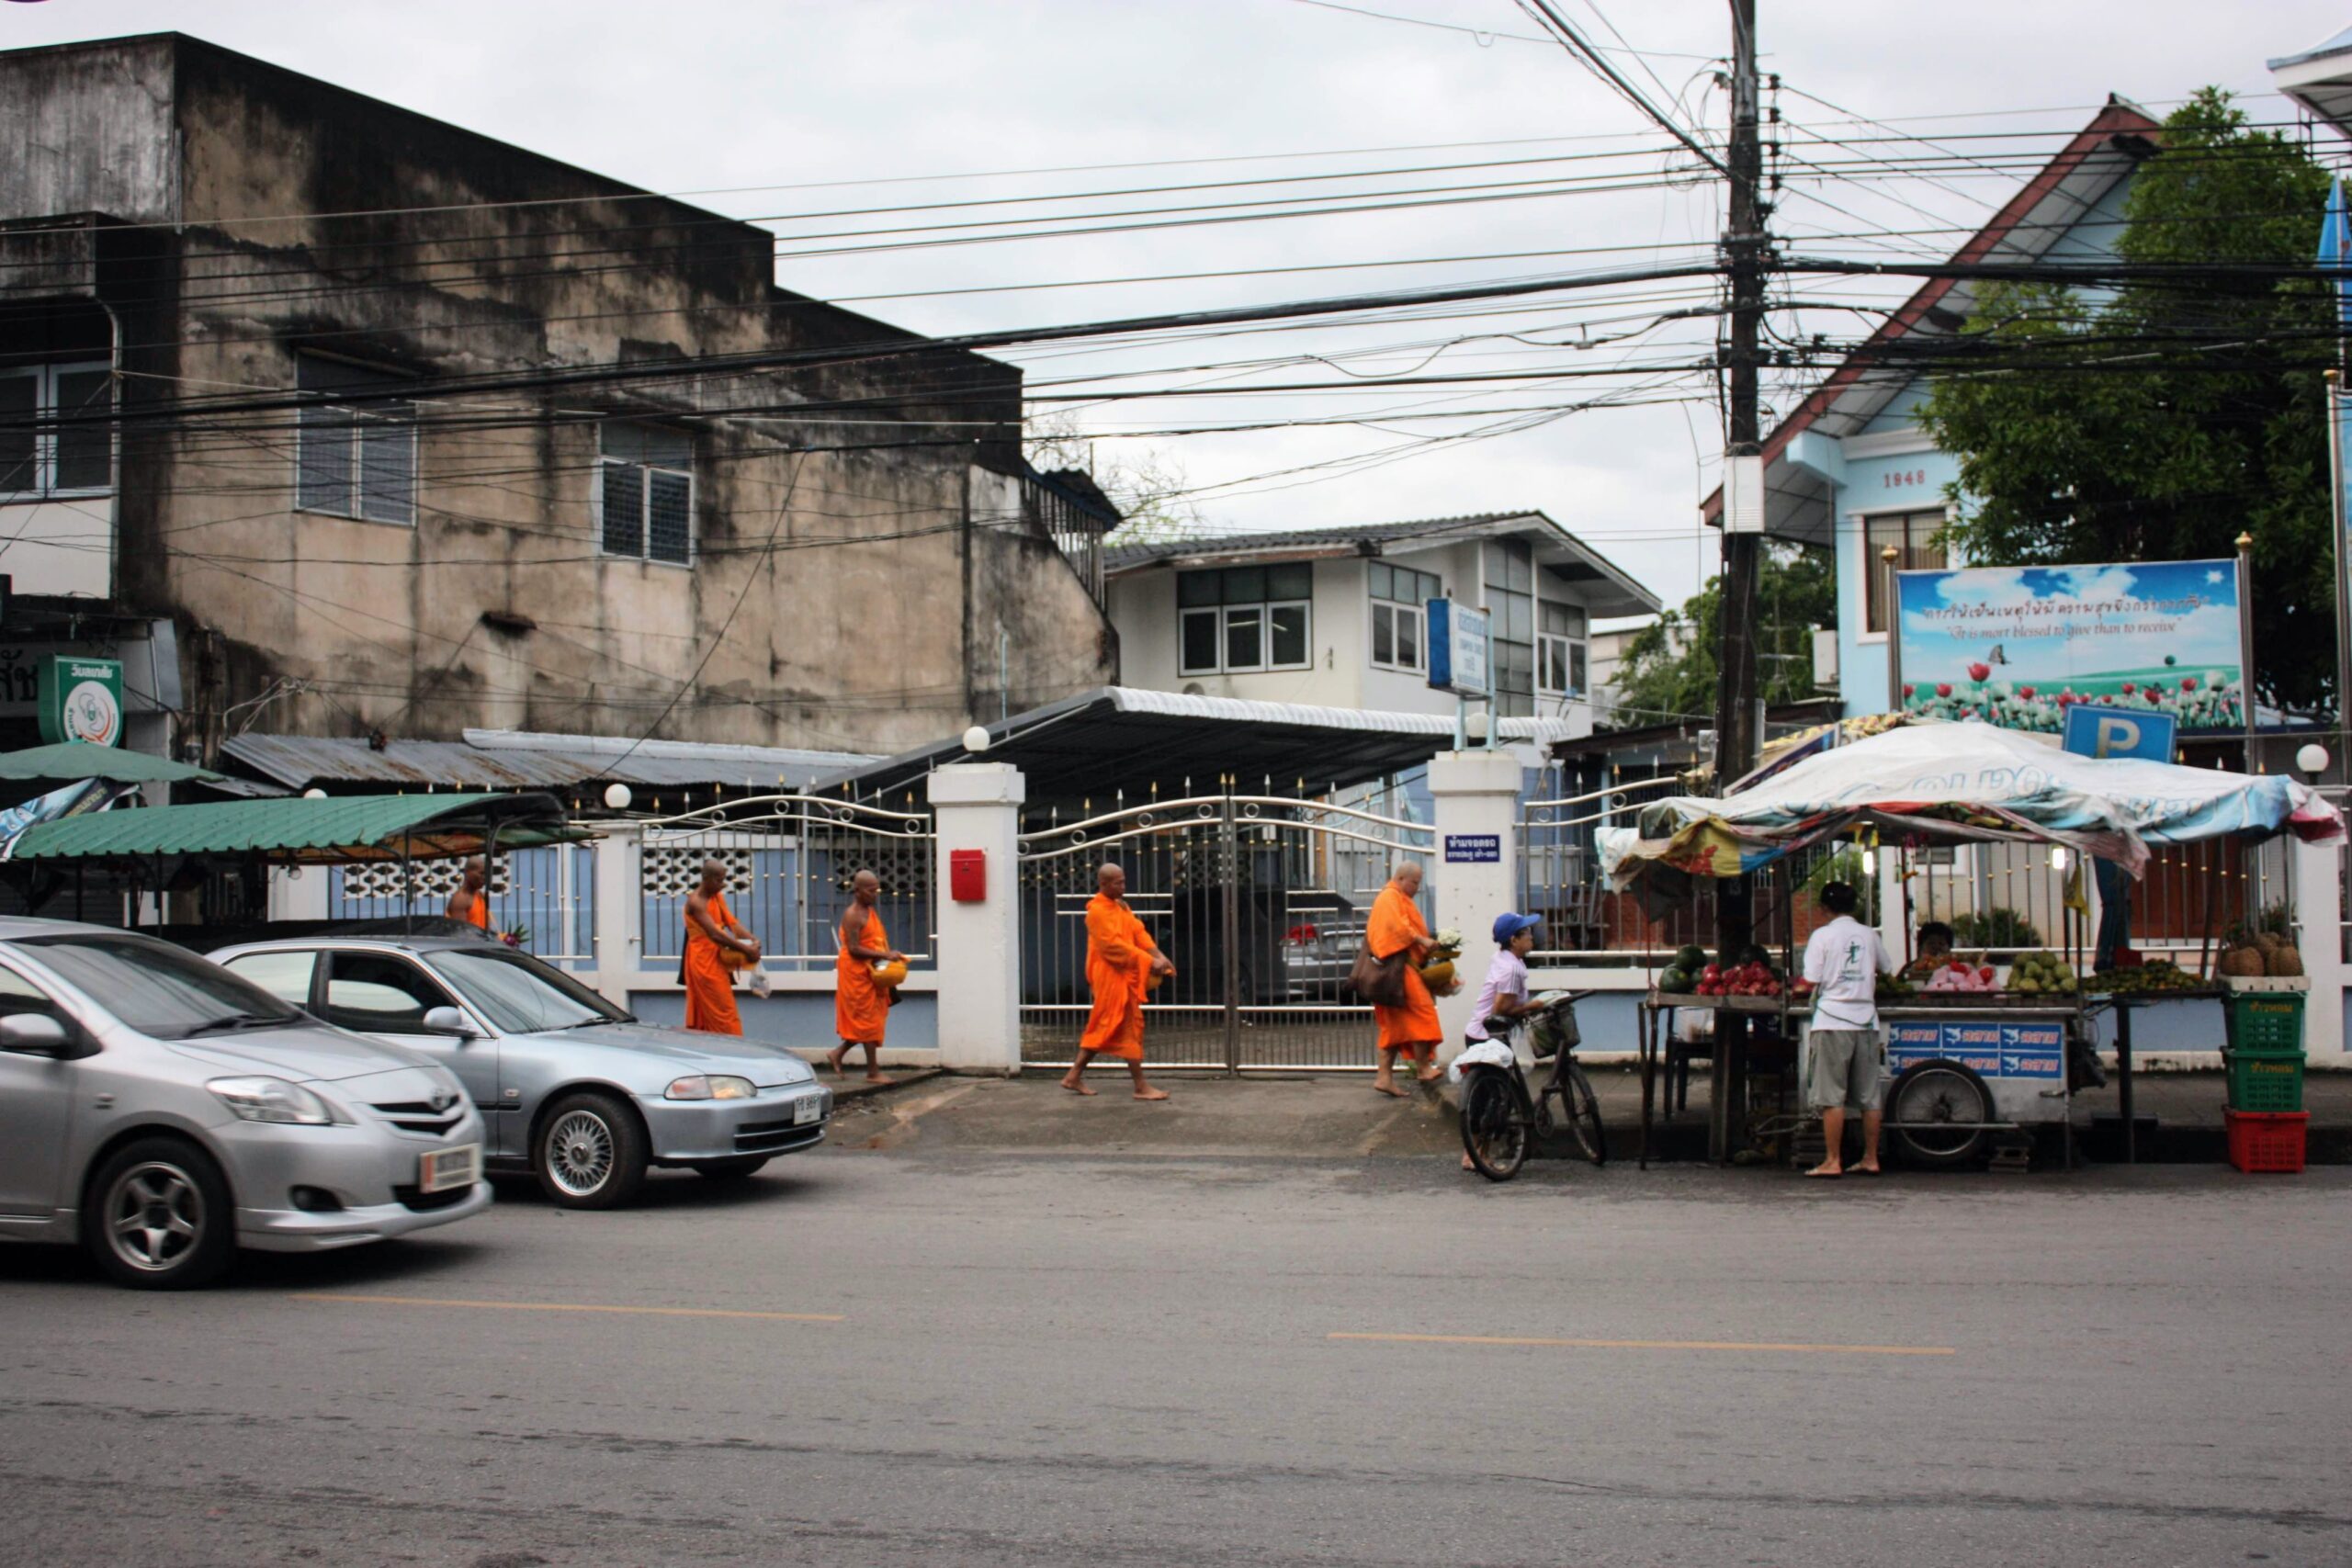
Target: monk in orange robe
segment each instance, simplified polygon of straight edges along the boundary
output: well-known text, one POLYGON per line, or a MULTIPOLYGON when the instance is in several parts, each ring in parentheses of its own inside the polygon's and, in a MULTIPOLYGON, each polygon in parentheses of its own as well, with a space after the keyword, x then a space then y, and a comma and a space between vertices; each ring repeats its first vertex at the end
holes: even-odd
POLYGON ((1143 1002, 1148 976, 1172 976, 1176 971, 1125 901, 1125 879, 1122 866, 1106 863, 1098 869, 1098 892, 1087 907, 1088 953, 1087 973, 1094 1000, 1074 1064, 1061 1082, 1063 1088, 1084 1097, 1096 1093, 1083 1083, 1083 1072, 1097 1055, 1113 1056, 1126 1062, 1137 1100, 1164 1100, 1168 1093, 1148 1085, 1143 1070, 1143 1002))
POLYGON ((1425 1083, 1439 1076, 1434 1055, 1443 1034, 1434 1001, 1418 970, 1435 944, 1416 901, 1423 878, 1422 868, 1413 862, 1399 863, 1391 879, 1377 897, 1368 919, 1367 944, 1374 957, 1384 960, 1403 950, 1408 955, 1403 973, 1407 998, 1404 1007, 1375 1006, 1379 1058, 1374 1087, 1381 1093, 1401 1098, 1408 1092, 1395 1084, 1394 1068, 1400 1055, 1417 1062, 1416 1077, 1425 1083))
POLYGON ((884 1038, 891 996, 876 979, 873 966, 879 963, 903 963, 906 955, 888 945, 885 928, 876 909, 879 884, 876 873, 861 869, 852 877, 852 901, 839 927, 836 968, 836 1030, 841 1044, 827 1055, 837 1075, 845 1077, 845 1058, 854 1046, 865 1047, 866 1081, 885 1085, 892 1082, 878 1070, 877 1054, 884 1038))
POLYGON ((476 856, 468 860, 463 868, 459 887, 450 896, 446 912, 449 919, 466 921, 487 931, 490 928, 490 912, 487 895, 487 866, 484 857, 476 856))
POLYGON ((715 859, 705 862, 699 886, 687 897, 685 952, 682 967, 686 995, 684 1025, 687 1029, 741 1036, 743 1032, 734 995, 732 973, 746 961, 757 962, 761 952, 759 942, 731 916, 722 894, 727 874, 724 863, 715 859), (724 955, 736 955, 733 967, 724 955))

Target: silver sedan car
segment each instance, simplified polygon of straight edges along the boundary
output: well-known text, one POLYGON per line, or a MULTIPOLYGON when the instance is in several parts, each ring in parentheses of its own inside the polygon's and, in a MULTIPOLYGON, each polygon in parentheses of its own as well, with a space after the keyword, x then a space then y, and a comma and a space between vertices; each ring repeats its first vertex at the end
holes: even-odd
POLYGON ((812 1147, 824 1137, 832 1099, 806 1063, 779 1045, 645 1024, 561 971, 503 943, 469 937, 372 939, 327 937, 241 945, 215 952, 213 959, 283 1000, 347 1030, 424 1053, 454 1073, 488 1124, 491 1165, 531 1171, 552 1200, 571 1208, 607 1208, 626 1203, 639 1192, 650 1167, 685 1167, 718 1179, 747 1178, 776 1156, 812 1147))
POLYGON ((186 950, 120 930, 23 919, 0 920, 0 1238, 85 1244, 101 1269, 119 1283, 142 1288, 189 1288, 218 1276, 238 1248, 309 1252, 347 1247, 450 1223, 483 1210, 492 1195, 482 1177, 484 1126, 453 1076, 424 1056, 332 1029, 186 950))

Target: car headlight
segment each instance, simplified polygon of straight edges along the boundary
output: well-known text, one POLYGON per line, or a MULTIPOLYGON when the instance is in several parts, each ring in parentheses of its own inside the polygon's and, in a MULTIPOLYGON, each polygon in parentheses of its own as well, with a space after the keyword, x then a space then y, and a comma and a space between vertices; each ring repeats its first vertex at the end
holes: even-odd
POLYGON ((338 1119, 324 1100, 302 1086, 273 1077, 221 1078, 209 1081, 206 1087, 241 1119, 259 1122, 310 1125, 334 1124, 338 1119))
POLYGON ((695 1075, 675 1079, 667 1088, 664 1098, 674 1100, 738 1100, 756 1098, 757 1088, 750 1079, 728 1075, 695 1075))

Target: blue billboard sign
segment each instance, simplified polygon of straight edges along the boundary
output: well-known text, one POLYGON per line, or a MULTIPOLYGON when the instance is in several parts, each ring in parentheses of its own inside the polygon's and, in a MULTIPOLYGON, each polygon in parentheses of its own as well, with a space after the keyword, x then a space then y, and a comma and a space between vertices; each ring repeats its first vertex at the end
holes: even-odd
POLYGON ((2170 714, 2101 705, 2072 705, 2066 710, 2062 745, 2066 752, 2095 758, 2124 758, 2169 763, 2175 760, 2177 720, 2170 714))

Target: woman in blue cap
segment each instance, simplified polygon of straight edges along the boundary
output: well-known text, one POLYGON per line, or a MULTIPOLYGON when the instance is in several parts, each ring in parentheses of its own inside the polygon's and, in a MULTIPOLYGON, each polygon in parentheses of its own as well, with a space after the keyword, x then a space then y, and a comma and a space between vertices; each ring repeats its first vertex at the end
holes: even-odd
MULTIPOLYGON (((1516 1018, 1533 1010, 1529 1004, 1529 975, 1524 956, 1533 948, 1535 932, 1542 923, 1540 917, 1508 911, 1497 917, 1491 930, 1497 950, 1473 1005, 1464 1035, 1469 1043, 1483 1043, 1490 1039, 1486 1024, 1489 1017, 1516 1018)), ((1476 1168, 1466 1152, 1462 1158, 1464 1169, 1476 1168)))

